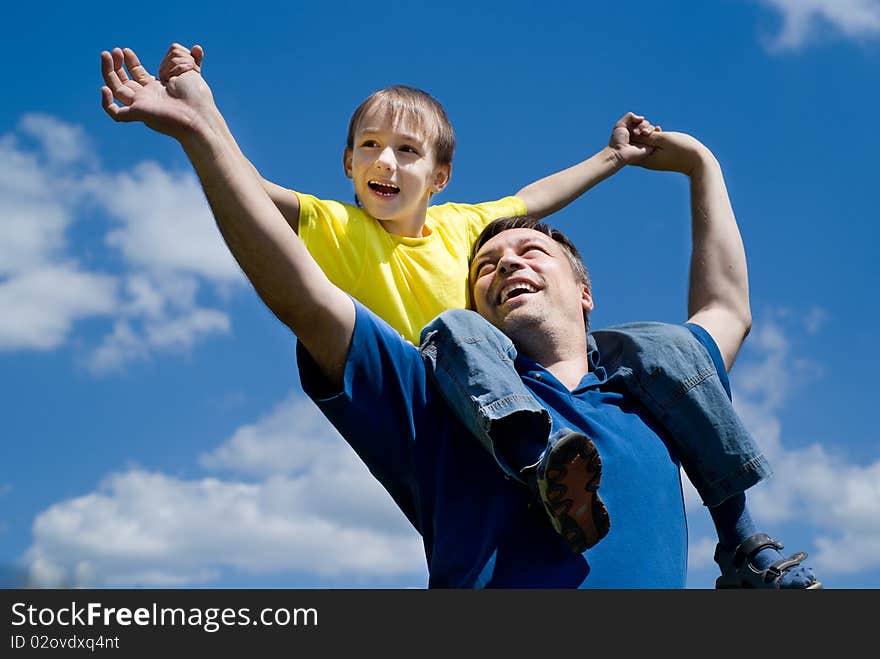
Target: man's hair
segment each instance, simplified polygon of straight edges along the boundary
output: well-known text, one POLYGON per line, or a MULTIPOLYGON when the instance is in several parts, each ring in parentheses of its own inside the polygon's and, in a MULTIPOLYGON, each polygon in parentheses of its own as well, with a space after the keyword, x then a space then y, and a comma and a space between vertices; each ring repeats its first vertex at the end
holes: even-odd
POLYGON ((562 232, 539 220, 524 216, 515 216, 496 219, 487 225, 480 234, 474 246, 468 263, 472 263, 477 253, 485 243, 502 232, 512 229, 529 229, 541 232, 560 244, 570 263, 574 273, 580 282, 586 285, 588 290, 592 289, 588 270, 578 250, 569 238, 562 232))
POLYGON ((454 156, 455 138, 452 126, 442 105, 428 93, 416 88, 403 85, 395 85, 374 92, 356 109, 350 121, 347 139, 347 149, 353 150, 355 133, 364 115, 373 108, 380 107, 391 116, 393 121, 409 120, 425 132, 433 147, 435 157, 439 165, 451 164, 454 156))

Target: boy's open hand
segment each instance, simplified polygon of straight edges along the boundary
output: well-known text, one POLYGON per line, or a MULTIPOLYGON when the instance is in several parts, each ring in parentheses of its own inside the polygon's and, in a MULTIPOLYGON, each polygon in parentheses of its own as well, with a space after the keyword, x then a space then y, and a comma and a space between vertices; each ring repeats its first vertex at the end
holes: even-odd
POLYGON ((696 139, 687 134, 675 132, 660 132, 656 131, 642 138, 645 144, 653 150, 636 165, 653 170, 678 172, 690 176, 694 173, 695 169, 708 158, 713 157, 709 149, 696 139))
POLYGON ((213 106, 213 98, 209 88, 197 71, 191 70, 185 74, 170 78, 166 85, 160 82, 143 67, 133 50, 116 48, 111 52, 105 51, 101 53, 102 74, 105 84, 102 88, 102 104, 108 115, 116 121, 125 122, 140 121, 155 130, 178 139, 183 138, 196 122, 201 112, 213 106))
POLYGON ((645 138, 662 129, 658 126, 654 126, 642 116, 629 112, 615 124, 609 142, 609 146, 617 155, 622 164, 637 164, 652 152, 653 148, 645 143, 645 138))

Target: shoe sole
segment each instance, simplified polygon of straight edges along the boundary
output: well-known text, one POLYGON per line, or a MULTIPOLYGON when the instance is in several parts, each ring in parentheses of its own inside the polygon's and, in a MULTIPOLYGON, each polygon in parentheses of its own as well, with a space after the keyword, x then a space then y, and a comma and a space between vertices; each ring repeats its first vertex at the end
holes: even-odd
POLYGON ((582 434, 572 433, 558 442, 551 450, 544 473, 538 484, 541 498, 556 531, 565 538, 575 553, 581 553, 594 546, 610 531, 610 519, 606 508, 597 492, 601 479, 602 462, 594 444, 582 434))

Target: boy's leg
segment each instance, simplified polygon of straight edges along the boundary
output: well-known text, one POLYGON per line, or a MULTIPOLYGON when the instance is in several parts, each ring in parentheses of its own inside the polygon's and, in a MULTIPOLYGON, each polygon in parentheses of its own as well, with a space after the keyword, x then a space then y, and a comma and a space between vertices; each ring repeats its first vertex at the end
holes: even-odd
POLYGON ((765 458, 733 408, 728 392, 717 377, 717 367, 703 348, 686 327, 653 323, 633 323, 595 332, 591 337, 601 352, 603 360, 624 384, 661 422, 681 459, 685 471, 709 509, 719 538, 716 560, 723 569, 719 586, 740 582, 739 571, 751 578, 754 572, 746 563, 737 570, 730 564, 738 548, 748 549, 748 563, 764 572, 773 565, 782 566, 782 571, 772 584, 784 588, 816 588, 818 583, 812 572, 795 561, 787 561, 770 538, 758 532, 748 510, 745 491, 771 473, 765 458))
POLYGON ((461 309, 443 312, 422 330, 420 351, 430 376, 454 414, 492 456, 506 474, 522 482, 527 482, 521 472, 523 468, 536 462, 548 443, 551 427, 550 415, 535 399, 523 383, 514 366, 516 351, 510 339, 475 312, 461 309))
POLYGON ((810 569, 800 564, 806 558, 806 554, 798 553, 786 559, 780 551, 783 546, 765 534, 758 533, 757 528, 748 511, 745 493, 740 493, 709 509, 719 538, 715 559, 722 571, 722 575, 716 582, 717 588, 757 588, 812 589, 823 588, 810 569))
POLYGON ((552 423, 549 414, 524 385, 513 364, 517 352, 509 338, 473 311, 452 310, 442 313, 423 329, 421 336, 421 352, 430 376, 456 416, 482 444, 507 475, 527 485, 541 501, 555 530, 565 538, 574 552, 579 553, 594 545, 608 533, 610 523, 606 509, 597 492, 601 476, 601 461, 592 443, 583 435, 563 428, 550 435, 552 423))

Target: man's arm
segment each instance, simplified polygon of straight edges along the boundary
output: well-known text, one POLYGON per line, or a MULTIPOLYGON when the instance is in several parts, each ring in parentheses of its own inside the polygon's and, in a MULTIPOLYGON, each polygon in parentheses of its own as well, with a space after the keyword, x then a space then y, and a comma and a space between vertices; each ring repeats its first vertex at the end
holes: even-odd
POLYGON ((705 328, 715 341, 729 371, 751 326, 747 267, 744 247, 727 191, 720 165, 710 150, 692 137, 680 133, 656 132, 644 139, 655 150, 639 165, 651 169, 680 172, 690 177, 692 236, 692 251, 689 283, 688 320, 705 328))
POLYGON ((645 118, 630 112, 620 119, 615 125, 608 145, 588 159, 571 167, 541 179, 522 188, 516 195, 524 202, 529 216, 538 220, 566 206, 594 186, 617 172, 627 164, 635 164, 651 152, 651 148, 637 141, 648 137, 655 129, 645 118))
MULTIPOLYGON (((194 45, 191 50, 178 43, 173 43, 169 48, 159 68, 159 81, 166 85, 172 77, 179 76, 189 71, 201 72, 201 67, 204 56, 204 49, 199 45, 194 45)), ((300 207, 298 197, 290 190, 265 179, 253 165, 242 153, 243 157, 259 179, 263 187, 294 232, 298 232, 298 224, 300 207)), ((223 120, 220 127, 228 142, 241 152, 239 146, 223 120)))
POLYGON ((211 92, 199 73, 193 71, 171 78, 165 86, 146 71, 131 49, 101 53, 103 79, 102 101, 105 111, 116 121, 129 122, 138 121, 159 132, 171 136, 181 144, 197 173, 219 228, 229 248, 262 299, 278 318, 293 331, 331 383, 340 386, 354 326, 355 310, 351 299, 329 281, 267 195, 250 165, 228 138, 225 123, 213 100, 211 92))

